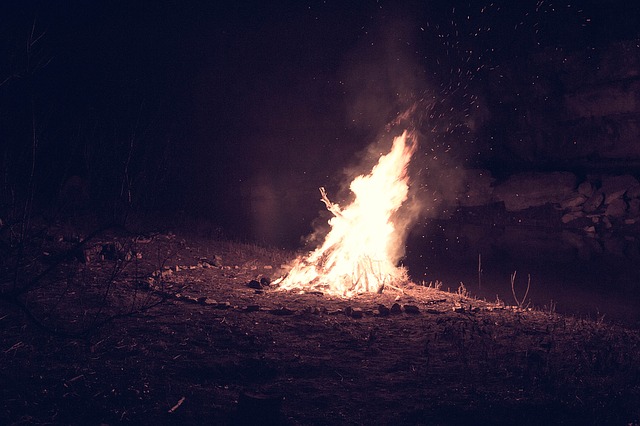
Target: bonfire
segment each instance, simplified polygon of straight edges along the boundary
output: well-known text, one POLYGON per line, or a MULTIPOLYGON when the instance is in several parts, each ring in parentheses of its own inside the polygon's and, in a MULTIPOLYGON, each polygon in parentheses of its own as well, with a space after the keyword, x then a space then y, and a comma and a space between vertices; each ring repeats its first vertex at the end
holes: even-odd
POLYGON ((330 229, 323 242, 317 249, 295 259, 288 274, 274 282, 282 290, 318 291, 326 294, 344 297, 370 292, 381 292, 387 287, 395 287, 407 279, 406 270, 397 264, 404 252, 403 229, 399 228, 396 220, 398 211, 408 197, 409 188, 407 168, 416 146, 413 135, 405 131, 402 135, 395 138, 390 151, 380 157, 377 163, 368 174, 359 175, 351 182, 349 187, 355 198, 348 206, 341 208, 338 204, 331 202, 324 188, 320 188, 321 200, 333 216, 329 221, 330 229))

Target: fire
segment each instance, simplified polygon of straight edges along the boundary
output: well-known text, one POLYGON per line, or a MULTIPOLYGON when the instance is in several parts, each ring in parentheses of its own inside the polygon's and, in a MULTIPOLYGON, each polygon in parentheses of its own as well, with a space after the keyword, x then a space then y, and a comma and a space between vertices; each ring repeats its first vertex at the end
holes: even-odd
POLYGON ((330 230, 321 246, 304 256, 295 259, 288 274, 274 283, 284 290, 320 291, 326 294, 347 297, 366 292, 381 292, 387 286, 392 286, 407 279, 405 269, 395 266, 403 253, 402 231, 395 228, 394 215, 407 199, 409 190, 407 168, 416 146, 413 136, 406 132, 395 138, 390 152, 381 156, 369 174, 357 176, 350 184, 350 189, 356 197, 345 209, 330 201, 324 188, 320 188, 323 202, 334 217, 329 220, 330 230))

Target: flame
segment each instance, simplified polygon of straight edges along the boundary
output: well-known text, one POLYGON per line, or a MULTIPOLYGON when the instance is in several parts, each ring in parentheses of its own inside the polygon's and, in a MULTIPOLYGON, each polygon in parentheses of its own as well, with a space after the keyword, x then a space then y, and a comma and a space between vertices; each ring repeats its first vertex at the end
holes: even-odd
POLYGON ((355 197, 354 201, 343 209, 329 200, 324 188, 320 188, 323 202, 334 217, 329 220, 330 230, 321 246, 304 256, 295 259, 288 274, 275 282, 283 290, 321 291, 326 294, 347 297, 366 292, 382 292, 385 286, 392 286, 407 279, 405 270, 395 265, 403 253, 402 240, 403 230, 397 230, 393 220, 394 215, 407 199, 409 189, 407 167, 416 146, 415 139, 405 131, 402 135, 395 138, 390 152, 381 156, 369 174, 357 176, 349 186, 355 197))

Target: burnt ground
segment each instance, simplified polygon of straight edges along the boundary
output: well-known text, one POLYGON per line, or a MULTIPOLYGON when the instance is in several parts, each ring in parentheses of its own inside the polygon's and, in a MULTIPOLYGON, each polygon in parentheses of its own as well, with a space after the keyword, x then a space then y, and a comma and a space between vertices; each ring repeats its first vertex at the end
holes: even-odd
POLYGON ((0 303, 0 424, 140 424, 403 424, 640 424, 640 332, 601 322, 565 317, 552 312, 524 309, 467 298, 463 291, 451 293, 409 283, 401 289, 344 300, 323 295, 276 291, 267 281, 281 275, 280 265, 293 257, 293 253, 201 236, 196 232, 135 233, 112 229, 92 235, 86 242, 69 230, 48 227, 33 233, 29 246, 17 254, 7 249, 3 259, 2 299, 0 303))

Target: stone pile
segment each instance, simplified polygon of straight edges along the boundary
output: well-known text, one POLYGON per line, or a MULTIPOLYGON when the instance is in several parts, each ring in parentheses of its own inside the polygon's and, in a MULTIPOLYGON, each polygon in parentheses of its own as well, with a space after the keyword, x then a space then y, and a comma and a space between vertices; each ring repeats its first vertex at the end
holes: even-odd
POLYGON ((598 179, 591 177, 580 183, 572 194, 565 198, 558 206, 565 212, 561 219, 564 224, 582 228, 588 232, 595 232, 597 228, 611 229, 614 224, 633 225, 640 222, 640 182, 633 176, 627 174, 614 176, 603 176, 598 179))
POLYGON ((461 192, 457 194, 458 205, 462 207, 484 206, 494 203, 502 203, 507 212, 519 212, 530 208, 551 204, 563 213, 560 218, 563 226, 576 229, 582 229, 587 232, 595 232, 601 229, 608 230, 615 226, 640 224, 640 181, 630 174, 618 175, 591 175, 582 181, 572 172, 526 172, 514 174, 502 182, 496 183, 488 170, 469 170, 461 192))

